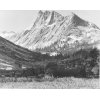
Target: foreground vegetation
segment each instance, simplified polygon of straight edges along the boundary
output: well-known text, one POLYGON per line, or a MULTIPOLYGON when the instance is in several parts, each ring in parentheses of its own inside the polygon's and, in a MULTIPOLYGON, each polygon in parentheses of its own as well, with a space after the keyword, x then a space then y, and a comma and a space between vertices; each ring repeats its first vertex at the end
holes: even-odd
POLYGON ((64 55, 60 54, 56 56, 50 57, 50 55, 48 59, 48 55, 43 58, 41 58, 41 61, 36 61, 33 66, 29 68, 27 67, 24 69, 21 68, 16 70, 0 70, 0 88, 39 88, 37 89, 44 88, 54 89, 57 88, 63 89, 70 88, 100 88, 99 81, 99 77, 100 57, 99 51, 95 48, 89 48, 87 49, 81 49, 77 51, 70 54, 66 54, 64 55))
POLYGON ((57 78, 58 77, 69 77, 73 76, 74 77, 89 78, 93 77, 97 78, 98 77, 99 79, 99 74, 100 60, 100 56, 99 51, 95 48, 90 48, 86 49, 81 49, 75 52, 70 54, 66 54, 64 55, 60 54, 56 56, 54 56, 50 58, 44 59, 43 57, 41 61, 37 61, 33 63, 35 64, 29 68, 28 67, 27 68, 28 64, 25 69, 22 69, 23 65, 22 67, 21 65, 19 69, 7 70, 0 70, 0 76, 3 77, 16 77, 14 78, 21 77, 28 77, 32 76, 33 78, 33 76, 39 78, 45 77, 45 75, 47 75, 52 76, 57 78))
POLYGON ((25 78, 18 78, 16 82, 15 83, 13 78, 11 79, 12 78, 8 79, 6 78, 5 80, 1 82, 1 78, 0 81, 0 88, 14 88, 25 89, 29 88, 27 89, 77 89, 84 88, 88 89, 86 88, 92 89, 96 89, 100 88, 99 81, 99 79, 92 79, 80 78, 69 77, 65 78, 60 78, 54 79, 56 78, 52 79, 49 79, 41 80, 41 82, 37 80, 34 78, 29 79, 25 78))

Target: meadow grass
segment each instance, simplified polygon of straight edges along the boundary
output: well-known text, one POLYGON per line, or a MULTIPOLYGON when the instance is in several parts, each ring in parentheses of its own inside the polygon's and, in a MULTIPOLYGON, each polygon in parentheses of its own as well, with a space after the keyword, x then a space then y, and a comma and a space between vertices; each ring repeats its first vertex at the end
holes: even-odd
POLYGON ((100 87, 99 83, 99 79, 95 79, 94 77, 94 79, 78 78, 71 77, 57 78, 53 78, 45 79, 47 78, 42 79, 30 78, 17 78, 17 80, 16 80, 13 78, 7 78, 7 77, 4 79, 0 78, 0 88, 11 88, 11 89, 13 88, 18 89, 16 88, 21 89, 99 89, 100 87))

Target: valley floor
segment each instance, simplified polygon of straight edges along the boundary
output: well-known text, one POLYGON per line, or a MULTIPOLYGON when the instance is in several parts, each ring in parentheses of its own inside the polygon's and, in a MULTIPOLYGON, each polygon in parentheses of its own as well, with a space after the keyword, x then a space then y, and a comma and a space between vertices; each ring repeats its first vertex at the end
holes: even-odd
POLYGON ((49 81, 51 80, 47 81, 49 80, 42 81, 40 82, 35 80, 34 78, 30 80, 29 78, 28 80, 24 78, 19 78, 18 77, 17 82, 15 82, 11 81, 7 82, 3 80, 2 82, 0 78, 0 88, 11 88, 11 89, 13 88, 18 89, 16 88, 21 89, 81 89, 83 88, 88 89, 86 88, 91 89, 98 89, 100 88, 99 79, 86 79, 78 78, 70 77, 68 78, 59 78, 49 81))

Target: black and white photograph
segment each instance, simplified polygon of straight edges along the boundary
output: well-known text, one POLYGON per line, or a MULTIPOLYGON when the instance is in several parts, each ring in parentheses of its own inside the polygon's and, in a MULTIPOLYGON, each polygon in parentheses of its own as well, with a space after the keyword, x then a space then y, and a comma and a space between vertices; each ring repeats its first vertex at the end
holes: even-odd
POLYGON ((0 10, 0 89, 56 89, 99 89, 100 87, 99 79, 100 59, 100 10, 0 10))

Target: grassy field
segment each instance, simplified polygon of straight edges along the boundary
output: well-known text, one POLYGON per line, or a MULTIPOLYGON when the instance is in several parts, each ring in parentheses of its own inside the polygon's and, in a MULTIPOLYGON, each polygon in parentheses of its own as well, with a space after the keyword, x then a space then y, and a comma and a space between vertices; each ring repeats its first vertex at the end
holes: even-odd
POLYGON ((27 78, 29 79, 23 78, 18 78, 16 82, 13 81, 16 81, 12 78, 0 79, 0 88, 11 88, 11 89, 13 88, 18 89, 16 88, 21 89, 85 89, 83 88, 88 89, 86 88, 91 89, 96 89, 100 88, 99 83, 99 79, 85 79, 79 78, 70 77, 66 78, 62 78, 52 79, 52 80, 50 79, 38 80, 34 78, 27 78))

